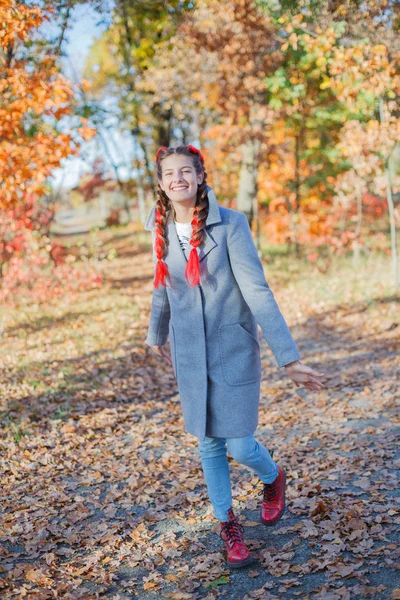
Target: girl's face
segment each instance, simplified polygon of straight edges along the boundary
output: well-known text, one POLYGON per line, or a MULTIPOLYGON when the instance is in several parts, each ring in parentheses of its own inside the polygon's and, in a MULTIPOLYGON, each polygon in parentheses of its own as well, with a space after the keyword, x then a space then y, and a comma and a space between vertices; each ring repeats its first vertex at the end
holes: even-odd
POLYGON ((198 185, 202 183, 203 179, 203 173, 197 175, 193 162, 191 158, 181 154, 172 154, 161 161, 162 177, 159 183, 161 188, 173 203, 181 203, 195 205, 197 194, 198 185))

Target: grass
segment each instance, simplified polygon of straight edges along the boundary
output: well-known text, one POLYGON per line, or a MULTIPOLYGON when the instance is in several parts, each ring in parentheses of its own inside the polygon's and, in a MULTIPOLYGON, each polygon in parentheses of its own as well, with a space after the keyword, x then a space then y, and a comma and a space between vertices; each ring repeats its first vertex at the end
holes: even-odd
MULTIPOLYGON (((389 297, 395 294, 390 256, 383 253, 362 254, 356 263, 351 255, 331 256, 329 260, 321 259, 315 264, 306 259, 287 254, 287 247, 268 244, 262 238, 261 247, 266 277, 271 286, 294 301, 298 297, 308 296, 314 305, 333 306, 339 303, 372 302, 377 298, 389 297)), ((73 341, 77 353, 85 352, 88 348, 87 339, 100 344, 105 336, 111 334, 110 327, 98 327, 103 322, 112 323, 113 330, 122 328, 139 317, 140 310, 128 294, 121 294, 120 290, 105 288, 82 294, 69 306, 70 298, 56 299, 46 305, 24 307, 20 309, 0 308, 0 321, 4 327, 20 327, 19 337, 29 339, 33 331, 48 327, 51 332, 49 343, 55 346, 64 344, 68 338, 73 341), (69 327, 54 327, 61 321, 69 323, 69 327)), ((151 235, 136 224, 100 230, 96 229, 89 233, 55 238, 59 243, 66 245, 77 260, 95 259, 100 261, 106 278, 120 270, 126 256, 133 247, 139 248, 144 260, 148 259, 151 249, 151 235)), ((29 364, 22 360, 20 367, 25 368, 29 364)), ((33 377, 32 386, 38 384, 33 377)))
POLYGON ((333 256, 329 264, 326 264, 323 271, 312 263, 304 259, 282 255, 274 255, 273 261, 267 256, 264 260, 265 271, 267 280, 270 276, 279 287, 284 287, 289 291, 294 291, 296 295, 303 294, 311 295, 314 303, 322 302, 330 306, 342 303, 363 301, 368 302, 378 298, 392 296, 396 291, 393 280, 391 258, 381 253, 377 253, 366 256, 361 256, 356 264, 351 256, 333 256))

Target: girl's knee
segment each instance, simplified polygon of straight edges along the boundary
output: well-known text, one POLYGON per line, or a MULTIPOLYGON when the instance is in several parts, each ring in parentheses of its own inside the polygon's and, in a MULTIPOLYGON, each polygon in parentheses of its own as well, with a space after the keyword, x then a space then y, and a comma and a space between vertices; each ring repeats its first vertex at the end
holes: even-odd
POLYGON ((257 442, 253 436, 248 436, 241 438, 233 438, 230 440, 228 440, 228 448, 231 455, 234 460, 239 463, 245 464, 251 460, 254 456, 255 451, 257 447, 257 442))
POLYGON ((215 456, 226 452, 226 442, 225 438, 210 437, 206 437, 199 442, 199 453, 202 458, 211 456, 215 456))

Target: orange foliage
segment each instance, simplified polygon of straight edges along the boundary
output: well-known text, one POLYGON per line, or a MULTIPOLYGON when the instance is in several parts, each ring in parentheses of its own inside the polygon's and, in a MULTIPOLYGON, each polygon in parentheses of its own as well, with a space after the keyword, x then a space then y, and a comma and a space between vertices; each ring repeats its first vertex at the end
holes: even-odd
MULTIPOLYGON (((20 53, 20 45, 25 43, 46 18, 37 6, 28 6, 7 0, 0 0, 0 19, 2 26, 0 33, 0 170, 2 177, 0 184, 0 206, 4 208, 22 203, 29 194, 37 196, 43 193, 46 179, 54 168, 60 166, 61 159, 71 154, 77 154, 77 145, 70 134, 56 132, 50 124, 71 113, 71 103, 74 97, 74 93, 70 83, 57 70, 54 56, 41 57, 38 61, 29 61, 20 53)), ((87 134, 84 123, 82 133, 87 134)))

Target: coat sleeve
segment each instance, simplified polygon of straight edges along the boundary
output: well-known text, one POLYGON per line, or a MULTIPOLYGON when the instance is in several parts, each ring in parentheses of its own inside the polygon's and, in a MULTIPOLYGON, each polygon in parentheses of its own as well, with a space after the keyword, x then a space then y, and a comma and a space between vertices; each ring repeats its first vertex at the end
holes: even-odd
MULTIPOLYGON (((157 345, 161 346, 165 344, 168 338, 169 333, 170 307, 166 287, 161 285, 157 288, 153 288, 152 300, 149 326, 145 343, 152 345, 157 345)), ((155 264, 157 259, 154 250, 154 232, 152 232, 153 262, 155 264)))
POLYGON ((281 367, 301 358, 299 351, 271 290, 266 280, 263 267, 253 240, 249 224, 245 214, 237 211, 229 226, 228 241, 228 253, 232 271, 244 298, 261 329, 264 337, 273 353, 278 366, 281 367))

